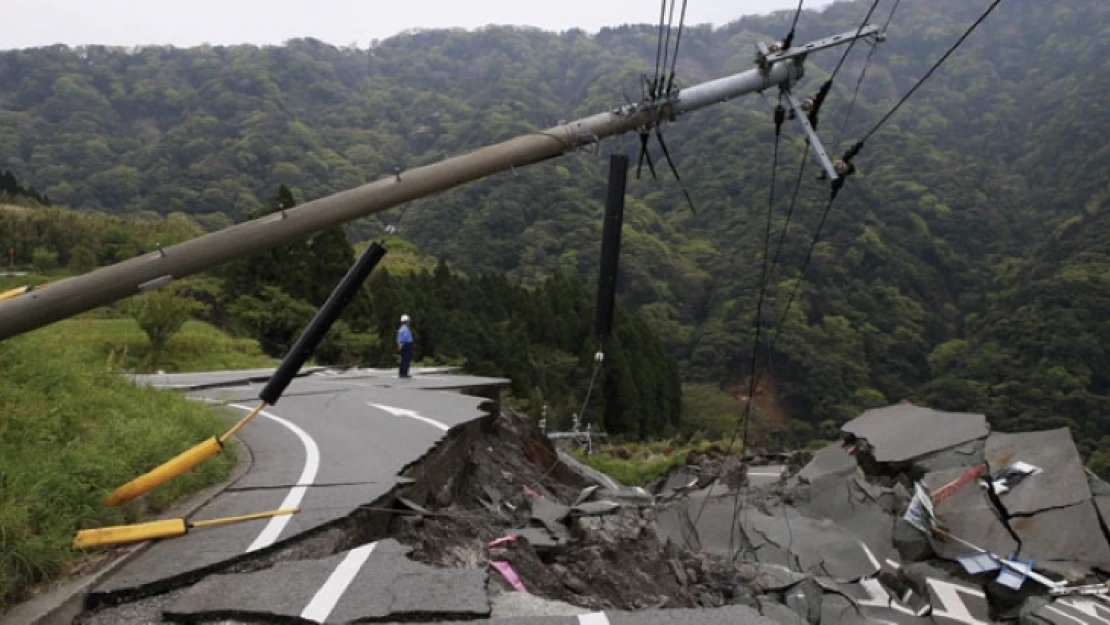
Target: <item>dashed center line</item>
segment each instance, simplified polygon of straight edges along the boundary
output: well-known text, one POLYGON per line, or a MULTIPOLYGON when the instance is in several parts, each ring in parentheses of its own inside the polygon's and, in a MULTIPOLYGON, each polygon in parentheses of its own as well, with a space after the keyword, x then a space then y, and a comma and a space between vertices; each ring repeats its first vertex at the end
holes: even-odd
POLYGON ((604 612, 597 612, 593 613, 578 615, 578 621, 580 625, 609 625, 609 621, 604 612))
POLYGON ((321 623, 325 622, 336 605, 369 557, 378 543, 374 542, 364 545, 349 552, 316 593, 310 602, 301 613, 301 618, 312 620, 321 623))
POLYGON ((441 422, 424 416, 412 410, 399 408, 391 406, 378 404, 371 402, 367 402, 367 405, 374 407, 394 415, 395 416, 402 416, 421 421, 446 432, 450 429, 447 425, 441 422))

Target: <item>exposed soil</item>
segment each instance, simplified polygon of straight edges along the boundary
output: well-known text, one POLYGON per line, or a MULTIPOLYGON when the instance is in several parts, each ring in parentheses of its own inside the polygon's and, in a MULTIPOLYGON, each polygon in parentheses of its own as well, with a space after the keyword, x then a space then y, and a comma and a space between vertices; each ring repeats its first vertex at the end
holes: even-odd
MULTIPOLYGON (((421 482, 400 495, 426 508, 431 514, 399 518, 389 527, 390 536, 414 548, 410 558, 440 567, 486 567, 491 560, 508 561, 529 593, 595 610, 614 609, 633 610, 657 607, 713 607, 727 604, 733 597, 736 572, 709 555, 662 546, 655 532, 652 508, 625 506, 612 516, 571 518, 566 526, 567 543, 553 547, 533 546, 524 536, 489 547, 489 543, 528 526, 533 502, 539 497, 571 506, 588 481, 556 460, 554 447, 529 421, 507 412, 478 431, 457 437, 453 444, 443 445, 411 472, 421 482), (464 468, 436 476, 434 468, 460 465, 464 468)), ((514 589, 498 572, 491 570, 491 583, 508 592, 514 589)))

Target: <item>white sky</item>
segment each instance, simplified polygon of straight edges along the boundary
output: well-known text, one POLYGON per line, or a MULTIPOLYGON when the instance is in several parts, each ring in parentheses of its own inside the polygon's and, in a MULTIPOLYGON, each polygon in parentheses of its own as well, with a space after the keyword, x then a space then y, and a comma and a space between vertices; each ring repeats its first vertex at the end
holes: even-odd
MULTIPOLYGON (((365 48, 372 38, 383 39, 410 28, 477 27, 492 24, 529 25, 555 31, 578 27, 594 33, 601 27, 632 23, 657 23, 660 3, 653 0, 0 0, 0 49, 34 47, 62 43, 70 45, 94 44, 115 45, 168 44, 185 47, 203 44, 278 44, 291 38, 311 37, 337 45, 355 44, 365 48)), ((723 25, 745 15, 796 8, 796 0, 688 0, 686 23, 723 25)), ((806 0, 806 9, 828 6, 833 0, 806 0)), ((676 24, 682 4, 678 2, 675 17, 676 24)))

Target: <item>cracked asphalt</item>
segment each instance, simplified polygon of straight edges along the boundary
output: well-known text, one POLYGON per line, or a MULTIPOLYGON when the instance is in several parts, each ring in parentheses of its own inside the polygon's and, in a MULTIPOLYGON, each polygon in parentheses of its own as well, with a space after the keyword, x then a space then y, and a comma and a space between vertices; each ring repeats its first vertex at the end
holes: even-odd
MULTIPOLYGON (((177 602, 163 608, 164 617, 170 620, 214 607, 216 612, 229 614, 263 608, 268 613, 301 616, 336 566, 335 558, 273 564, 257 558, 311 535, 320 543, 329 543, 328 531, 363 507, 377 501, 407 479, 399 477, 405 467, 422 457, 445 436, 446 430, 489 414, 483 398, 452 391, 456 389, 487 389, 502 386, 507 380, 423 374, 406 381, 375 370, 336 375, 314 375, 296 378, 283 397, 240 432, 239 439, 250 449, 253 464, 244 476, 193 517, 195 521, 293 506, 301 507, 296 515, 194 531, 178 538, 158 542, 92 589, 89 602, 94 605, 128 602, 185 588, 177 602), (261 603, 247 604, 246 598, 261 596, 248 590, 256 578, 263 577, 270 592, 261 603), (198 598, 195 588, 219 588, 223 595, 206 591, 198 598), (262 571, 220 574, 225 571, 249 571, 260 567, 262 571)), ((255 405, 267 371, 149 376, 139 381, 177 389, 200 386, 188 396, 208 402, 238 407, 242 413, 255 405), (255 381, 233 386, 235 379, 255 381)), ((336 601, 337 614, 389 615, 366 594, 357 594, 355 600, 336 601)), ((395 546, 379 547, 370 565, 381 565, 379 575, 402 575, 395 546)), ((461 605, 479 600, 488 604, 485 594, 461 585, 445 585, 458 591, 441 597, 461 605)), ((149 613, 135 621, 124 608, 97 614, 96 619, 120 623, 151 622, 149 613)), ((445 587, 444 582, 427 586, 439 594, 445 587)), ((331 538, 331 544, 357 538, 331 538)), ((405 590, 423 586, 416 583, 406 583, 405 590)))
MULTIPOLYGON (((284 397, 240 433, 255 460, 248 473, 193 518, 203 519, 296 505, 303 511, 290 517, 202 530, 155 544, 93 589, 79 624, 294 622, 488 623, 503 625, 666 623, 779 625, 863 623, 939 625, 1005 623, 1069 625, 1110 622, 1110 604, 1104 595, 1049 595, 1047 584, 1094 584, 1110 571, 1110 547, 1105 514, 1110 511, 1110 486, 1085 471, 1068 429, 1018 433, 992 433, 982 415, 945 413, 907 404, 872 410, 843 425, 844 442, 820 450, 805 462, 740 464, 735 458, 704 459, 712 470, 685 466, 646 489, 629 489, 554 452, 539 450, 527 423, 504 419, 491 426, 496 403, 461 391, 490 390, 508 381, 424 372, 408 382, 381 371, 316 371, 295 380, 284 397), (1001 562, 1031 560, 1032 570, 1017 591, 1000 585, 1012 562, 983 575, 959 563, 982 549, 1001 562), (904 519, 916 481, 928 489, 942 534, 925 534, 904 519), (495 557, 485 543, 507 531, 525 538, 497 556, 511 562, 532 594, 512 591, 512 582, 490 567, 495 557), (978 465, 994 476, 1015 462, 1027 462, 1041 470, 1000 488, 1001 481, 956 480, 978 465), (566 473, 551 492, 521 499, 520 486, 538 485, 557 468, 566 473), (599 608, 626 594, 647 599, 624 602, 649 609, 633 612, 599 608), (639 569, 618 571, 621 556, 639 569)), ((145 377, 141 382, 187 390, 195 399, 250 410, 268 372, 145 377)))

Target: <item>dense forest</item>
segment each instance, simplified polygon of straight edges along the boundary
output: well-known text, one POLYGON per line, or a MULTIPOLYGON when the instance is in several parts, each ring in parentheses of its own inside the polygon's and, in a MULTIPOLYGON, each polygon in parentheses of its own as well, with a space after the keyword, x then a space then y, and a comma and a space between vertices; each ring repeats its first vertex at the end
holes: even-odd
MULTIPOLYGON (((774 193, 772 247, 782 233, 796 179, 802 186, 767 297, 769 391, 759 400, 765 410, 789 415, 797 438, 818 435, 867 407, 911 398, 952 409, 984 409, 1000 428, 1069 423, 1088 452, 1110 431, 1105 415, 1106 308, 1103 222, 1110 196, 1110 169, 1103 129, 1110 121, 1110 104, 1100 93, 1110 76, 1110 4, 1097 0, 1064 3, 1012 0, 1002 5, 906 106, 867 143, 827 222, 794 307, 783 315, 828 193, 812 162, 797 174, 805 143, 795 122, 785 126, 774 193)), ((656 31, 648 24, 558 33, 522 28, 409 32, 358 49, 303 39, 272 47, 55 47, 0 52, 0 162, 58 204, 132 215, 184 213, 208 230, 258 214, 281 183, 306 200, 601 109, 639 95, 639 74, 652 72, 656 31)), ((619 299, 661 340, 686 383, 735 389, 748 377, 772 166, 774 92, 692 114, 665 130, 670 150, 698 209, 691 213, 672 175, 630 181, 619 299)), ((577 153, 411 204, 400 233, 407 240, 465 274, 507 276, 542 291, 596 281, 606 154, 619 149, 637 157, 635 136, 604 142, 599 154, 577 153)), ((884 44, 855 46, 822 110, 821 133, 831 152, 838 155, 897 100, 985 9, 988 0, 900 3, 884 44)), ((685 30, 677 72, 683 85, 752 67, 754 43, 782 37, 789 28, 792 11, 685 30)), ((853 0, 802 13, 796 40, 802 42, 855 28, 871 3, 853 0)), ((813 93, 838 61, 839 51, 810 54, 799 93, 813 93)), ((394 214, 350 225, 345 235, 355 242, 375 237, 394 214)), ((883 1, 872 22, 883 23, 894 2, 883 1)), ((17 262, 30 262, 35 246, 19 245, 17 262)), ((521 312, 519 332, 535 331, 521 312)))

